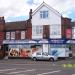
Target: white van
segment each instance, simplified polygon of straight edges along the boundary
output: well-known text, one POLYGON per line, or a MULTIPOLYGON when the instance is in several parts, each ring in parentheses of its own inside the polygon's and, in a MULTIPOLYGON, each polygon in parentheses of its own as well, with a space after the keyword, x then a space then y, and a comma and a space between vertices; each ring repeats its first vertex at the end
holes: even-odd
POLYGON ((31 55, 33 56, 31 57, 34 61, 39 60, 47 60, 54 61, 58 59, 56 56, 49 55, 47 52, 35 52, 31 55))

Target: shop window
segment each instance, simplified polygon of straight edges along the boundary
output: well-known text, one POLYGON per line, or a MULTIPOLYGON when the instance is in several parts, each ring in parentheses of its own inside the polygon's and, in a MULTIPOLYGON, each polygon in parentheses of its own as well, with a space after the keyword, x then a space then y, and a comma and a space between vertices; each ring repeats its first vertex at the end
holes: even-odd
POLYGON ((6 39, 10 39, 10 32, 6 32, 6 39))

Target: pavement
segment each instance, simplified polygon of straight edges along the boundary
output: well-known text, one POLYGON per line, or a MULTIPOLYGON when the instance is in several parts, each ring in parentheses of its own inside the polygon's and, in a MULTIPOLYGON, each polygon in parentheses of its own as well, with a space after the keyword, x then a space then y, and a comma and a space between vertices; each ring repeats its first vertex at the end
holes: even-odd
POLYGON ((68 60, 68 58, 64 60, 59 60, 54 62, 46 61, 33 61, 30 59, 6 59, 0 60, 0 75, 75 75, 75 58, 69 58, 68 60))

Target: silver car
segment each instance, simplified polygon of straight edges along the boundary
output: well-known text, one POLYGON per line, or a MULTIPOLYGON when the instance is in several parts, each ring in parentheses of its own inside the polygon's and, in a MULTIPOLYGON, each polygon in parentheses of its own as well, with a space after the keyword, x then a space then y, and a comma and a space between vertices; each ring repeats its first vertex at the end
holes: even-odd
POLYGON ((47 52, 36 52, 34 53, 33 53, 31 58, 35 61, 36 60, 47 60, 54 61, 58 59, 56 56, 49 55, 47 52))

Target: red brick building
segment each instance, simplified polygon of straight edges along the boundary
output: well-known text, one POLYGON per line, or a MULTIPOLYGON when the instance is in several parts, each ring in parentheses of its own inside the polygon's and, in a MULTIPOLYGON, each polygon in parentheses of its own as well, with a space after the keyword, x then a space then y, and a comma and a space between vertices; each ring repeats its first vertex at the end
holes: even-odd
POLYGON ((72 23, 70 18, 62 18, 62 36, 63 38, 72 39, 72 23))

